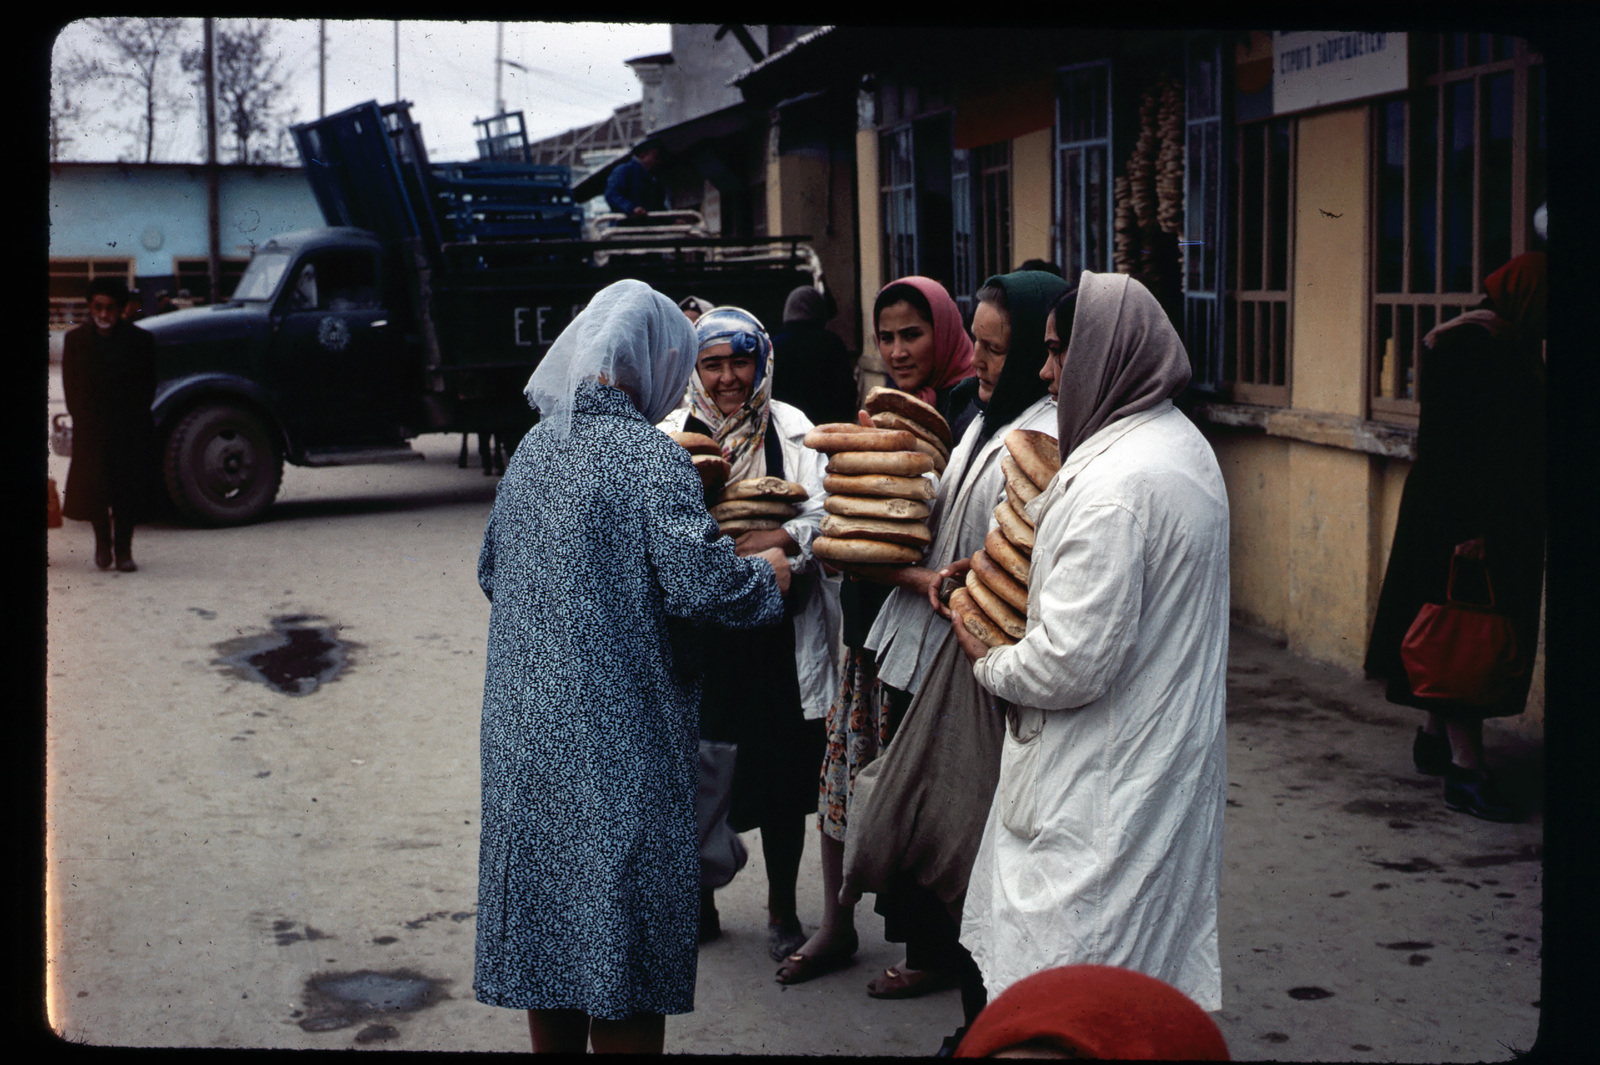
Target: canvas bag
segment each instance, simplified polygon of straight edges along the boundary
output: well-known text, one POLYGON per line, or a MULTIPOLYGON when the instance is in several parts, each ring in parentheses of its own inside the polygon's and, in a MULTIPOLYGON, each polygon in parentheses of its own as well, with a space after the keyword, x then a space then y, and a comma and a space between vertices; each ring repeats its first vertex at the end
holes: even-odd
POLYGON ((746 863, 748 856, 747 848, 728 822, 738 745, 701 739, 699 743, 699 780, 696 805, 700 850, 701 888, 716 888, 726 885, 746 863))
POLYGON ((884 891, 900 871, 938 896, 958 922, 969 879, 994 796, 1006 726, 1004 706, 979 686, 953 633, 946 637, 887 750, 860 770, 853 785, 847 817, 842 898, 884 891))

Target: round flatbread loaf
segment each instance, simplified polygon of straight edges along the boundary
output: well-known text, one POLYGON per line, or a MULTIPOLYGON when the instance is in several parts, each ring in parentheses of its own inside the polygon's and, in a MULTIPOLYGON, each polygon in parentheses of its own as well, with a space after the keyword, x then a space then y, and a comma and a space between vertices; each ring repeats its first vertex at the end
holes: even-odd
POLYGON ((723 457, 722 447, 713 439, 703 434, 690 432, 668 432, 667 435, 686 449, 693 455, 713 455, 719 457, 723 457))
POLYGON ((853 451, 914 451, 914 438, 912 433, 901 430, 887 430, 863 426, 849 426, 841 423, 813 428, 803 439, 803 445, 828 454, 853 451))
POLYGON ((732 482, 727 485, 721 497, 721 502, 752 499, 779 500, 797 503, 808 498, 809 493, 803 485, 772 476, 764 476, 732 482))
POLYGON ((707 500, 715 500, 720 494, 731 471, 730 463, 720 455, 691 455, 691 460, 701 478, 707 500))
POLYGON ((871 415, 872 422, 881 428, 909 431, 939 450, 947 457, 951 448, 938 435, 915 420, 889 410, 885 410, 871 415))
POLYGON ((938 494, 934 482, 924 477, 904 477, 874 474, 870 475, 827 475, 824 479, 824 489, 829 493, 857 496, 880 496, 919 500, 932 500, 938 494))
POLYGON ((999 529, 1007 540, 1020 551, 1030 555, 1034 545, 1034 531, 1010 506, 1005 500, 995 507, 994 513, 999 529))
POLYGON ((918 451, 928 456, 933 461, 933 472, 941 476, 948 464, 948 453, 938 448, 933 444, 920 437, 915 437, 913 447, 918 451))
POLYGON ((991 648, 1010 645, 1016 642, 985 616, 966 588, 958 588, 950 595, 949 606, 955 618, 972 634, 991 648))
POLYGON ((992 561, 997 564, 1026 588, 1029 579, 1030 567, 1029 557, 1007 540, 999 528, 989 530, 984 541, 984 551, 992 561))
POLYGON ((922 551, 914 547, 865 539, 818 536, 812 542, 812 553, 822 559, 844 563, 906 565, 918 562, 922 556, 922 551))
POLYGON ((907 392, 880 386, 869 391, 863 403, 863 408, 873 415, 884 412, 891 412, 916 421, 947 445, 953 445, 952 433, 945 419, 935 408, 907 392))
POLYGON ((1015 639, 1020 639, 1025 635, 1026 625, 1026 617, 1019 613, 985 585, 974 570, 967 570, 966 587, 973 599, 987 616, 1007 634, 1015 639))
POLYGON ((752 518, 774 518, 781 522, 796 517, 799 511, 793 504, 783 501, 747 499, 719 503, 711 508, 710 513, 719 522, 752 518))
POLYGON ((868 497, 867 496, 837 495, 825 495, 823 502, 824 510, 831 514, 852 517, 923 521, 931 514, 931 506, 923 501, 892 497, 868 497))
POLYGON ((1058 441, 1047 434, 1032 430, 1017 429, 1008 432, 1004 440, 1005 446, 1027 477, 1041 490, 1048 486, 1061 465, 1058 441))
POLYGON ((768 530, 780 528, 782 524, 780 520, 769 518, 746 518, 719 522, 719 529, 725 535, 735 537, 747 532, 768 530))
POLYGON ((971 558, 971 570, 987 588, 1024 615, 1027 608, 1027 585, 1020 582, 991 558, 984 549, 978 549, 971 558))
POLYGON ((925 523, 914 521, 847 517, 828 513, 821 522, 820 531, 822 536, 841 539, 860 538, 924 548, 931 542, 931 532, 925 523))
POLYGON ((833 455, 826 467, 826 473, 848 475, 883 474, 905 477, 916 477, 928 472, 933 472, 935 464, 932 458, 918 451, 894 451, 841 452, 833 455))
POLYGON ((1040 488, 1034 484, 1013 457, 1008 454, 1002 457, 1001 466, 1005 477, 1007 497, 1016 501, 1021 505, 1025 505, 1040 494, 1040 488))

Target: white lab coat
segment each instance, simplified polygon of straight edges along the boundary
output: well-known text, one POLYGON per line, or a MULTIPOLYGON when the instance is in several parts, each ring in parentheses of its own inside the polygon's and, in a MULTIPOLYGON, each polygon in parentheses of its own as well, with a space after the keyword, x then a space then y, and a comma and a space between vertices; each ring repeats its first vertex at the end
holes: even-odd
MULTIPOLYGON (((800 612, 794 616, 795 653, 804 719, 823 719, 840 685, 843 656, 840 596, 841 575, 826 575, 810 550, 825 515, 823 504, 826 457, 803 444, 803 438, 814 426, 798 408, 773 399, 769 403, 770 417, 778 432, 787 480, 803 485, 811 495, 799 506, 800 514, 782 525, 801 550, 789 560, 794 574, 814 574, 812 591, 800 612)), ((673 411, 659 426, 664 431, 682 431, 691 410, 687 405, 673 411)))
MULTIPOLYGON (((1056 409, 1048 396, 1043 396, 1010 422, 996 430, 981 446, 975 446, 982 419, 973 419, 949 458, 929 520, 935 534, 923 565, 938 570, 956 560, 968 558, 980 548, 994 521, 993 512, 1006 486, 1001 461, 1006 454, 1004 436, 1018 428, 1056 434, 1056 409)), ((949 632, 950 621, 935 613, 925 594, 897 587, 887 597, 864 643, 878 655, 878 675, 883 684, 915 694, 949 632)))
POLYGON ((1065 964, 1094 963, 1135 969, 1174 985, 1210 1012, 1222 1008, 1217 913, 1225 793, 1224 706, 1229 613, 1228 510, 1223 480, 1209 443, 1168 400, 1110 424, 1083 443, 1027 511, 1037 524, 1025 637, 1014 646, 992 649, 973 667, 979 684, 1017 707, 1003 745, 1000 778, 966 896, 960 939, 977 961, 991 1000, 1024 975, 1065 964))

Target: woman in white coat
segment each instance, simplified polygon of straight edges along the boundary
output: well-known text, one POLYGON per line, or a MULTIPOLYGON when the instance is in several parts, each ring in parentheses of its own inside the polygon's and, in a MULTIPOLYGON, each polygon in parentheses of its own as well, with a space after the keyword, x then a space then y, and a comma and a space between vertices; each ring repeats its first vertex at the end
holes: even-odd
MULTIPOLYGON (((797 516, 775 529, 742 533, 734 543, 740 557, 778 547, 789 557, 794 583, 784 621, 770 628, 741 631, 712 629, 708 634, 701 712, 701 737, 738 744, 729 821, 736 832, 760 828, 768 882, 768 954, 780 961, 806 940, 796 911, 796 885, 810 811, 816 807, 817 770, 826 744, 824 717, 840 682, 840 577, 825 575, 809 550, 822 521, 824 457, 801 443, 813 424, 796 408, 770 398, 774 348, 759 320, 739 308, 721 307, 706 311, 694 323, 699 351, 686 405, 660 423, 663 430, 700 432, 720 442, 731 464, 730 482, 770 475, 801 484, 811 493, 797 516)), ((715 938, 721 926, 710 889, 702 889, 701 941, 715 938)))
POLYGON ((1056 966, 1089 963, 1135 969, 1175 986, 1210 1012, 1221 1008, 1217 907, 1225 797, 1224 708, 1229 611, 1228 508, 1221 473, 1209 444, 1171 401, 1192 373, 1182 344, 1153 295, 1126 275, 1083 273, 1068 338, 1047 325, 1049 357, 1041 374, 1058 400, 1058 436, 1063 467, 1026 511, 1035 524, 1025 637, 1013 646, 991 649, 954 625, 979 685, 1011 704, 997 788, 966 896, 961 932, 992 999, 1023 976, 1056 966))

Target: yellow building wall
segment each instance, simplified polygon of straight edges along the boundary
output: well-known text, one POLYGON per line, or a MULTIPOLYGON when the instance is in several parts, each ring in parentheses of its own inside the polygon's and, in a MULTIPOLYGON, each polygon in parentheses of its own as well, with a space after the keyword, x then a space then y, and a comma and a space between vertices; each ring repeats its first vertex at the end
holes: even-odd
POLYGON ((1363 357, 1369 296, 1368 283, 1367 111, 1363 106, 1300 118, 1297 131, 1293 352, 1291 400, 1295 408, 1359 416, 1365 416, 1363 357))
POLYGON ((1280 633, 1286 630, 1287 606, 1285 575, 1288 569, 1289 529, 1288 442, 1270 437, 1232 433, 1212 433, 1211 441, 1227 487, 1230 518, 1230 598, 1234 617, 1249 626, 1280 633))
MULTIPOLYGON (((851 199, 853 192, 850 168, 836 161, 833 167, 833 198, 831 227, 828 203, 829 163, 825 153, 803 152, 768 156, 766 190, 770 234, 778 235, 810 235, 809 243, 822 262, 825 282, 837 301, 838 312, 828 326, 853 350, 859 351, 861 341, 856 333, 860 284, 855 270, 856 236, 851 199)), ((779 322, 765 323, 773 333, 782 327, 779 322)))
POLYGON ((875 337, 875 324, 871 319, 873 302, 884 281, 882 260, 879 184, 878 138, 874 130, 859 130, 856 135, 857 204, 859 263, 859 316, 862 334, 861 356, 858 363, 858 383, 863 396, 872 387, 885 384, 887 380, 885 368, 877 352, 875 337))
POLYGON ((1012 143, 1012 261, 1010 268, 1030 258, 1054 260, 1051 237, 1052 225, 1053 129, 1046 128, 1014 139, 1012 143))

